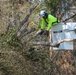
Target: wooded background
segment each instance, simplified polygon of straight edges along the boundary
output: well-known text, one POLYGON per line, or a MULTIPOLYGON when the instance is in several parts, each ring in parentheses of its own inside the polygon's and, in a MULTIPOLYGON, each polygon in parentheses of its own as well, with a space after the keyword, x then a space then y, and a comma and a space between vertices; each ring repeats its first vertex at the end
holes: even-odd
MULTIPOLYGON (((66 18, 70 18, 72 15, 76 14, 76 1, 74 0, 0 0, 0 75, 76 75, 76 40, 74 40, 74 50, 72 51, 66 50, 68 51, 59 51, 49 50, 49 46, 43 46, 41 45, 37 46, 33 46, 32 42, 37 41, 39 41, 39 35, 33 39, 33 37, 29 42, 28 39, 35 35, 36 32, 40 29, 41 19, 39 15, 39 12, 44 9, 48 11, 51 14, 57 17, 62 21, 66 19, 66 18)), ((66 21, 67 22, 76 22, 76 16, 74 16, 74 17, 66 21)), ((48 42, 48 38, 46 36, 41 39, 48 42)))

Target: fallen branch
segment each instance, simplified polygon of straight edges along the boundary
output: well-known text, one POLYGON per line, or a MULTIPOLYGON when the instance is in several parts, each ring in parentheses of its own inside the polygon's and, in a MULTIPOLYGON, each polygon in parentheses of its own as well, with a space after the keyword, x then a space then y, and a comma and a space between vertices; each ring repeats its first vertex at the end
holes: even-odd
POLYGON ((55 47, 59 47, 60 44, 64 42, 72 42, 74 40, 72 39, 63 39, 65 40, 61 40, 57 42, 54 42, 56 43, 42 41, 43 42, 34 42, 31 44, 35 45, 39 45, 48 46, 55 47))

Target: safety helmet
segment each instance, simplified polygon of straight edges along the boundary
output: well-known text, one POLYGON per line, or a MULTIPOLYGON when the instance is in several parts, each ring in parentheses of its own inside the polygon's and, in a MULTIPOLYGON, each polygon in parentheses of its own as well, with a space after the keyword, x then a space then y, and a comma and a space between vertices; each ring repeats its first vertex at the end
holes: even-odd
POLYGON ((46 10, 42 10, 41 12, 40 10, 40 16, 42 16, 42 17, 46 15, 47 14, 46 10))

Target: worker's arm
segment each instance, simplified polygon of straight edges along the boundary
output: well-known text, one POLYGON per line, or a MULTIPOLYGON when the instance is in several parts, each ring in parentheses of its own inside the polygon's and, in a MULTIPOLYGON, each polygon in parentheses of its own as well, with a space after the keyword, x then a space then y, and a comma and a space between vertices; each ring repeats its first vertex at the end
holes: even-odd
POLYGON ((51 29, 52 25, 52 23, 53 19, 51 15, 49 15, 48 18, 48 26, 46 30, 47 31, 49 31, 51 29))
POLYGON ((41 29, 42 30, 44 30, 45 26, 46 23, 44 19, 42 17, 41 29))
POLYGON ((50 30, 52 26, 52 22, 50 20, 48 23, 48 26, 46 30, 49 31, 50 30))

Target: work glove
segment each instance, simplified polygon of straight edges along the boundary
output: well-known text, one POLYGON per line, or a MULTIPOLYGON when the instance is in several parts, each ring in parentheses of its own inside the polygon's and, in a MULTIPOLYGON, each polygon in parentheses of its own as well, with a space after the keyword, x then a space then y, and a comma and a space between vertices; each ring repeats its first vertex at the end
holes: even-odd
POLYGON ((44 33, 44 30, 40 30, 42 31, 38 34, 41 35, 44 33))
POLYGON ((45 30, 47 31, 44 31, 44 34, 48 36, 49 36, 49 31, 45 30))

